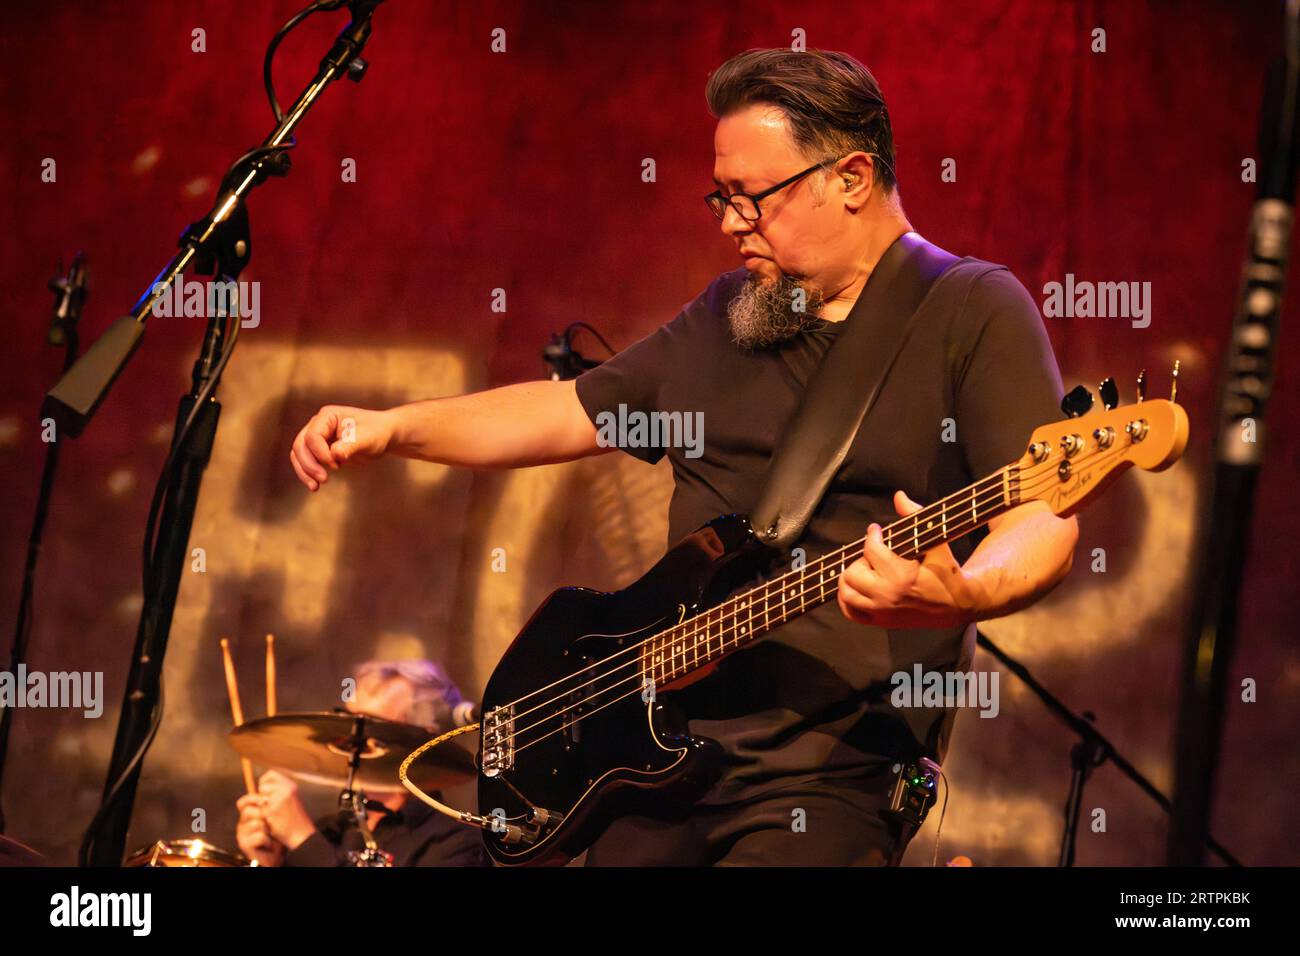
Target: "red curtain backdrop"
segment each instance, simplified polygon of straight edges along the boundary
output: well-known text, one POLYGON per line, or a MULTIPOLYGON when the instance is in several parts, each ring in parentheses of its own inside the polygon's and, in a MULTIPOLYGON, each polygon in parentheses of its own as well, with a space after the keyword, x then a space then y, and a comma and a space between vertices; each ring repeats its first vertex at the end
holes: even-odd
MULTIPOLYGON (((249 203, 254 253, 243 278, 260 282, 260 326, 245 330, 221 395, 228 408, 200 515, 213 583, 184 585, 169 660, 169 717, 142 784, 132 843, 191 835, 193 809, 205 808, 210 841, 231 847, 239 768, 220 738, 227 720, 215 639, 235 636, 257 701, 261 633, 282 636, 282 710, 326 708, 351 662, 406 646, 444 658, 472 697, 500 648, 543 594, 564 583, 623 584, 655 558, 656 535, 623 533, 662 511, 665 474, 611 457, 518 479, 376 464, 335 506, 308 500, 287 466, 288 443, 309 414, 326 401, 380 405, 540 377, 545 338, 577 318, 593 324, 619 349, 669 319, 715 275, 739 264, 700 198, 711 188, 712 128, 702 92, 710 70, 744 48, 806 43, 856 54, 881 81, 894 121, 903 204, 915 227, 946 249, 1007 264, 1035 296, 1063 278, 1151 283, 1151 326, 1100 318, 1046 319, 1067 386, 1114 375, 1129 402, 1141 367, 1162 397, 1176 356, 1194 437, 1186 459, 1167 475, 1134 477, 1085 516, 1074 572, 1046 603, 996 629, 1070 705, 1092 710, 1120 748, 1169 792, 1195 512, 1206 496, 1215 402, 1254 190, 1241 173, 1255 146, 1264 67, 1279 49, 1280 2, 771 3, 463 3, 393 0, 378 9, 365 81, 332 86, 299 129, 291 175, 258 188, 249 203), (490 548, 527 523, 532 560, 512 568, 510 599, 481 599, 490 548), (494 289, 506 290, 507 311, 491 310, 494 289)), ((260 78, 263 48, 298 2, 126 2, 22 4, 0 39, 4 133, 0 149, 0 308, 7 322, 0 380, 0 457, 6 518, 0 555, 0 632, 8 646, 43 453, 37 410, 62 361, 45 342, 51 299, 45 287, 61 258, 86 249, 92 277, 83 344, 125 313, 173 251, 181 228, 207 211, 225 167, 273 126, 260 78)), ((40 568, 31 667, 104 671, 102 718, 21 711, 3 792, 12 834, 69 863, 102 786, 138 611, 141 537, 153 485, 203 328, 196 320, 159 319, 85 435, 66 444, 40 568)), ((1290 493, 1299 457, 1293 280, 1246 581, 1213 830, 1249 864, 1294 863, 1299 671, 1293 606, 1300 513, 1290 493), (1235 689, 1250 678, 1259 700, 1243 704, 1235 689)), ((980 863, 1052 863, 1072 738, 1005 672, 1000 719, 957 721, 943 857, 963 851, 980 863)), ((1163 860, 1164 816, 1110 767, 1089 786, 1079 860, 1086 864, 1152 864, 1163 860)), ((275 67, 281 102, 295 97, 344 20, 316 16, 286 42, 275 67)), ((929 862, 935 814, 908 859, 929 862)))

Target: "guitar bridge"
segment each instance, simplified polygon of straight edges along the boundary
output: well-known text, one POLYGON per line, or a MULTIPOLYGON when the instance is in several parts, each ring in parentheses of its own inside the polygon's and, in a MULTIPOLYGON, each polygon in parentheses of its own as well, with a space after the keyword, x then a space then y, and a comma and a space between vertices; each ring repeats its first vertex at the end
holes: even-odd
POLYGON ((513 704, 495 708, 485 715, 482 722, 481 770, 484 775, 491 778, 513 768, 515 751, 514 740, 515 713, 513 704))

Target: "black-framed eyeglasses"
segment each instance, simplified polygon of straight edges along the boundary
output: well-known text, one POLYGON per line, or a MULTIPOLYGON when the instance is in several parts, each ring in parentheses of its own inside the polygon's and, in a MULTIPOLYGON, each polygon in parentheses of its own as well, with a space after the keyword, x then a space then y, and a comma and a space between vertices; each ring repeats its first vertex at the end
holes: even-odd
POLYGON ((789 186, 825 165, 824 161, 813 165, 801 172, 757 194, 751 195, 739 192, 726 196, 719 190, 704 197, 707 204, 719 220, 724 219, 729 204, 742 218, 749 222, 756 222, 761 216, 759 201, 789 186))

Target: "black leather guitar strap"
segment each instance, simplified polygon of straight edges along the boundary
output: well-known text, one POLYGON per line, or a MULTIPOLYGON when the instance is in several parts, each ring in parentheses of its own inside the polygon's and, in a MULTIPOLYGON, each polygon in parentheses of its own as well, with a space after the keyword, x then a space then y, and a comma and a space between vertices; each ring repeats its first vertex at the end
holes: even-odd
POLYGON ((788 550, 800 536, 841 464, 909 335, 916 311, 936 280, 958 259, 910 231, 899 238, 884 252, 840 330, 806 386, 799 406, 780 439, 769 466, 767 482, 750 519, 759 540, 772 547, 788 550))

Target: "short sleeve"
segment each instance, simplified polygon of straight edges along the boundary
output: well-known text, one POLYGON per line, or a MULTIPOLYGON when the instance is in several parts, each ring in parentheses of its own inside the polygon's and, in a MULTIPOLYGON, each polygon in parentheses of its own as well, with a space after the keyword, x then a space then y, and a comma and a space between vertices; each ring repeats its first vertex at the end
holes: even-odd
POLYGON ((978 479, 1021 457, 1035 428, 1063 417, 1058 406, 1063 392, 1059 370, 1038 306, 1023 285, 1006 269, 998 267, 979 276, 973 283, 953 334, 956 363, 955 414, 958 438, 972 476, 978 479))
MULTIPOLYGON (((612 416, 615 421, 623 421, 622 415, 638 413, 647 417, 663 408, 661 398, 663 382, 670 373, 698 365, 716 344, 703 331, 724 315, 728 303, 744 282, 744 268, 717 276, 709 286, 684 307, 674 319, 575 380, 577 396, 588 416, 599 429, 598 415, 612 416)), ((655 463, 665 455, 664 447, 622 445, 622 450, 644 461, 655 463)))
MULTIPOLYGON (((663 375, 671 360, 675 330, 679 334, 684 315, 680 314, 675 320, 644 337, 595 368, 580 375, 575 382, 577 396, 589 418, 599 427, 598 417, 604 413, 618 417, 622 405, 628 413, 637 412, 647 415, 659 409, 659 391, 663 375)), ((623 450, 644 461, 655 463, 665 454, 663 447, 637 447, 623 446, 623 450)))

